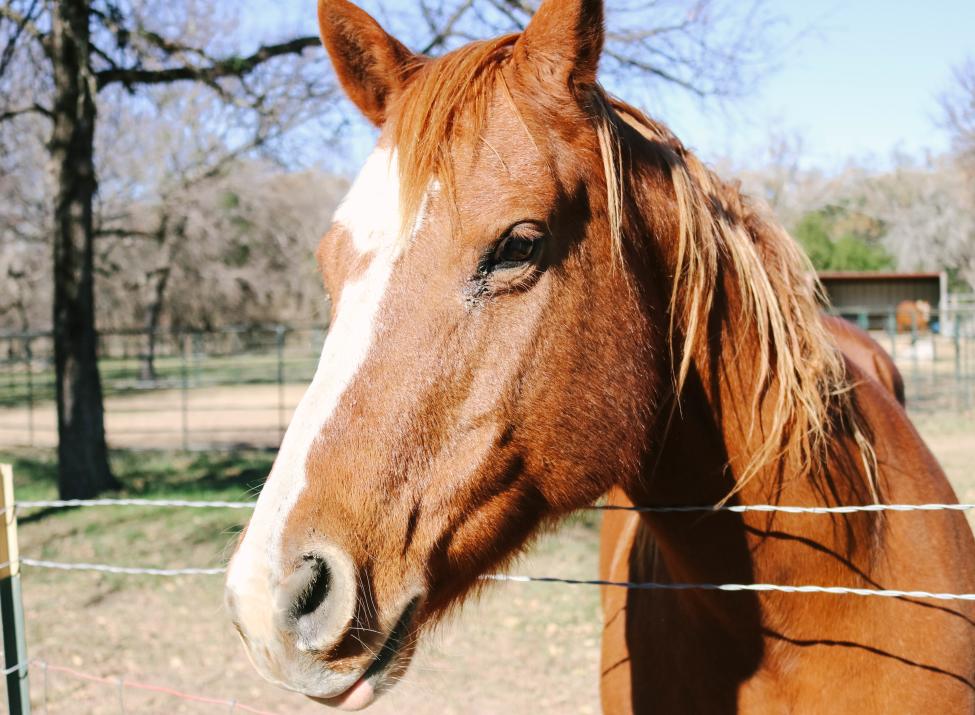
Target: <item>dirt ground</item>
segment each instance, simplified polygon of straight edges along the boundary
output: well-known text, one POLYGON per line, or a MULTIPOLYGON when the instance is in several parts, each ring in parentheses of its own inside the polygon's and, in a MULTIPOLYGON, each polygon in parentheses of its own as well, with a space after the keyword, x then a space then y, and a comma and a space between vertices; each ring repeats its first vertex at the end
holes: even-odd
MULTIPOLYGON (((23 580, 30 657, 110 679, 110 683, 88 683, 70 675, 33 668, 31 680, 35 711, 76 715, 87 713, 228 713, 230 706, 186 702, 167 695, 125 689, 122 701, 116 679, 167 686, 189 693, 238 702, 269 713, 322 713, 322 707, 264 684, 252 671, 223 613, 220 577, 159 578, 28 570, 23 580)), ((404 682, 369 711, 378 715, 405 713, 420 715, 542 715, 550 713, 598 713, 599 592, 593 587, 511 583, 493 585, 427 640, 404 682)), ((148 517, 139 510, 81 510, 69 518, 22 523, 21 548, 25 555, 68 561, 89 561, 146 566, 209 566, 222 563, 229 543, 247 514, 167 512, 148 517)), ((598 525, 592 516, 570 520, 559 532, 544 537, 509 573, 589 578, 596 573, 598 525)), ((975 503, 975 418, 922 419, 918 425, 948 473, 961 500, 975 503)))
MULTIPOLYGON (((222 580, 218 577, 183 577, 172 579, 30 570, 23 581, 30 657, 91 674, 171 687, 185 692, 239 702, 271 713, 322 713, 324 707, 267 685, 252 671, 222 609, 222 580)), ((413 713, 417 715, 551 713, 598 713, 598 591, 594 588, 498 583, 429 637, 404 681, 369 711, 382 715, 413 713)), ((89 683, 61 673, 47 672, 46 695, 43 670, 36 666, 30 674, 36 711, 68 714, 121 712, 117 685, 89 683)), ((585 578, 595 574, 595 525, 576 522, 543 540, 514 571, 585 578)), ((230 707, 190 703, 169 696, 125 690, 125 713, 226 713, 230 707)), ((102 559, 96 548, 81 540, 66 546, 68 534, 36 534, 29 525, 22 528, 24 547, 37 552, 36 539, 43 538, 41 550, 57 541, 57 558, 67 561, 102 559)), ((222 555, 208 546, 180 549, 180 564, 207 565, 220 562, 222 555)), ((128 545, 145 556, 118 557, 115 562, 161 564, 168 560, 163 552, 154 557, 145 543, 128 545)), ((169 541, 165 534, 141 533, 141 539, 169 541)))

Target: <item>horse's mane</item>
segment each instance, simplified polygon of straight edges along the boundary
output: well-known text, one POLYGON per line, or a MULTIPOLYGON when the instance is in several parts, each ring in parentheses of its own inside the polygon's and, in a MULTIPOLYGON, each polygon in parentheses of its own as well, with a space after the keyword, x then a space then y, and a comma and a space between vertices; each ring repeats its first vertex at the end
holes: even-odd
MULTIPOLYGON (((633 128, 648 142, 670 170, 679 224, 670 308, 671 344, 681 335, 680 347, 673 350, 675 387, 680 393, 692 364, 708 355, 708 326, 725 276, 731 277, 741 312, 723 325, 736 350, 746 350, 758 360, 750 401, 754 417, 751 429, 762 430, 760 446, 738 470, 736 491, 757 473, 789 453, 803 471, 826 464, 830 442, 838 429, 848 430, 854 438, 875 499, 875 458, 852 399, 850 381, 844 360, 820 318, 822 291, 809 260, 795 242, 765 211, 741 193, 738 187, 721 181, 663 125, 594 86, 585 98, 598 139, 604 173, 607 207, 614 252, 622 261, 628 177, 621 144, 623 122, 633 128)), ((518 35, 509 35, 489 41, 472 43, 420 68, 402 96, 391 132, 398 155, 404 226, 411 226, 421 210, 427 190, 435 178, 448 193, 452 190, 453 165, 449 154, 457 142, 479 147, 489 103, 497 90, 504 92, 517 116, 523 116, 502 74, 518 35)))
POLYGON ((678 390, 682 386, 692 362, 710 352, 707 332, 722 274, 733 279, 740 313, 723 324, 736 352, 745 349, 759 360, 750 401, 756 427, 765 429, 759 447, 739 472, 735 492, 763 468, 789 452, 803 470, 826 464, 830 443, 837 429, 847 429, 855 440, 872 495, 877 499, 875 456, 852 398, 851 383, 845 361, 819 315, 827 300, 809 259, 789 234, 771 217, 768 209, 743 194, 737 184, 726 183, 705 165, 665 126, 616 98, 607 99, 613 114, 649 141, 670 171, 677 204, 679 224, 670 308, 672 337, 676 323, 683 335, 683 348, 676 372, 678 390), (760 426, 757 416, 764 410, 770 421, 760 426))

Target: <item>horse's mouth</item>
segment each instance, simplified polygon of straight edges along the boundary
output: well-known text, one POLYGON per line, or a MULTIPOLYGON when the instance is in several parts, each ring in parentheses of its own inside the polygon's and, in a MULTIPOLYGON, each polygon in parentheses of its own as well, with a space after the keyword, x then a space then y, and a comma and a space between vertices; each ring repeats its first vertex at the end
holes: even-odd
POLYGON ((377 654, 363 674, 350 688, 340 695, 328 698, 311 697, 315 701, 343 710, 360 710, 371 704, 377 697, 391 686, 389 675, 398 666, 405 666, 400 657, 405 651, 420 599, 415 597, 405 608, 377 654))

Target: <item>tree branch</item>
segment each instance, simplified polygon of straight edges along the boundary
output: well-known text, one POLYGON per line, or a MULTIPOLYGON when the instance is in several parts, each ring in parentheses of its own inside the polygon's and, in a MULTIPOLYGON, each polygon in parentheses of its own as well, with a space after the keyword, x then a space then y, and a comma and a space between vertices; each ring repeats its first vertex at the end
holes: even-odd
POLYGON ((123 228, 98 228, 95 232, 96 238, 134 238, 132 239, 158 240, 158 236, 157 232, 123 228))
POLYGON ((19 31, 27 32, 35 39, 42 43, 46 48, 48 41, 48 34, 41 31, 29 16, 23 15, 6 4, 0 4, 0 16, 9 20, 16 24, 19 31))
POLYGON ((621 65, 639 69, 680 87, 692 94, 700 98, 707 96, 708 92, 689 81, 681 78, 670 72, 644 61, 618 53, 610 48, 604 50, 605 54, 615 60, 621 65))
POLYGON ((316 36, 308 36, 273 45, 262 46, 250 56, 211 60, 209 64, 204 66, 193 66, 187 65, 156 70, 151 70, 134 67, 130 68, 110 68, 96 73, 98 89, 114 83, 121 83, 127 86, 170 83, 181 81, 202 81, 211 83, 223 77, 245 77, 265 62, 276 57, 294 54, 300 54, 306 49, 320 46, 320 39, 316 36))
POLYGON ((17 109, 0 112, 0 123, 19 116, 32 113, 39 114, 49 119, 54 116, 51 110, 35 102, 33 105, 17 109))
POLYGON ((452 35, 456 26, 467 12, 471 9, 474 4, 474 0, 465 0, 446 21, 441 29, 437 30, 434 36, 419 53, 426 55, 443 45, 452 35))

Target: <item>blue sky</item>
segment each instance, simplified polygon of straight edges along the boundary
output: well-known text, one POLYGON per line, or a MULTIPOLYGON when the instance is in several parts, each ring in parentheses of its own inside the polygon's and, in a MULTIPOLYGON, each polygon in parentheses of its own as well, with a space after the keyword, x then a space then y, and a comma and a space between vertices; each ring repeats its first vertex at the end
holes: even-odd
POLYGON ((781 59, 781 68, 764 81, 756 95, 736 103, 726 111, 699 107, 693 102, 672 100, 664 118, 689 143, 710 160, 729 155, 738 160, 747 160, 750 151, 757 151, 772 131, 797 132, 803 136, 807 163, 825 168, 836 168, 852 158, 883 163, 896 150, 916 155, 948 148, 947 134, 938 126, 938 97, 951 82, 951 69, 969 54, 975 55, 975 0, 929 0, 925 2, 862 0, 823 3, 782 0, 776 8, 789 22, 789 31, 811 28, 781 59))
MULTIPOLYGON (((927 0, 923 2, 866 0, 830 1, 769 0, 771 10, 785 21, 775 40, 788 48, 779 56, 779 68, 761 82, 756 92, 746 98, 721 105, 710 99, 703 103, 675 92, 665 94, 659 107, 646 107, 669 125, 708 162, 728 158, 738 163, 755 163, 773 131, 802 136, 805 164, 831 170, 853 160, 884 166, 895 151, 921 156, 927 151, 940 152, 948 147, 947 135, 938 125, 938 97, 951 82, 951 68, 975 52, 975 0, 927 0)), ((261 2, 251 17, 255 28, 267 29, 268 23, 293 31, 312 32, 316 30, 314 4, 309 0, 280 0, 271 6, 261 2)), ((410 0, 386 0, 394 13, 406 15, 416 5, 410 0)), ((355 154, 365 154, 368 138, 359 137, 355 154)))

